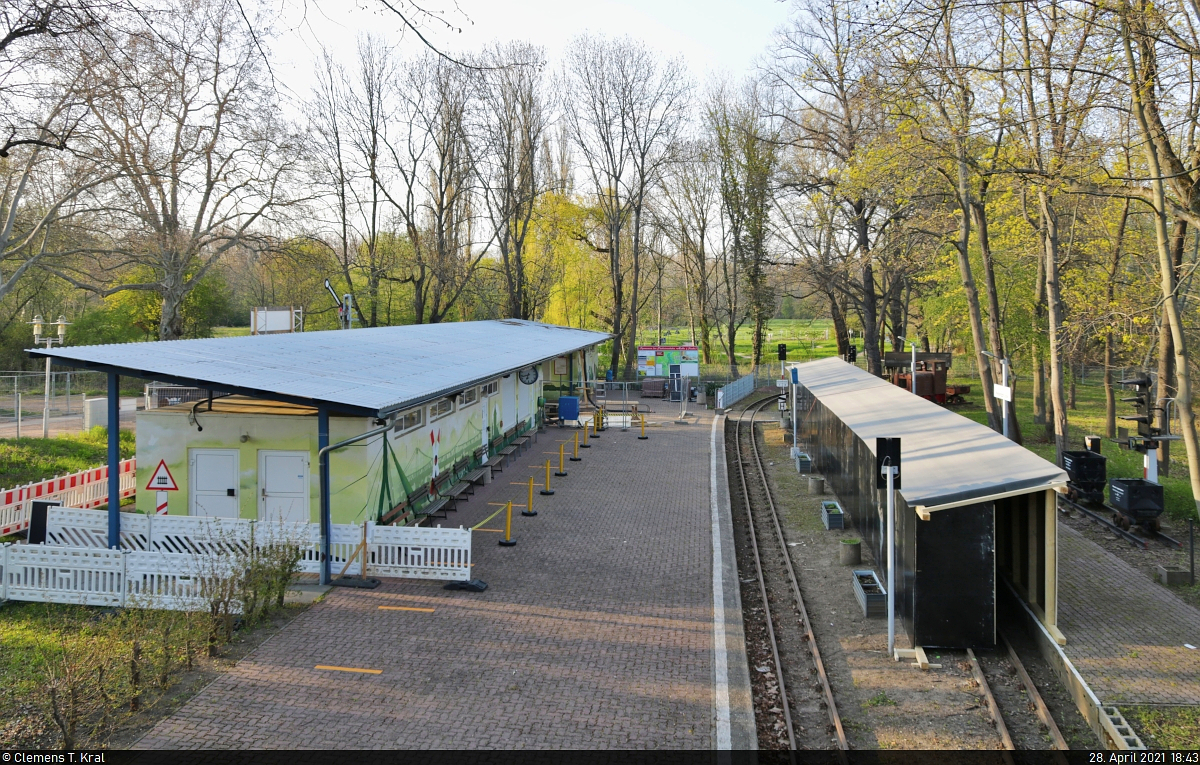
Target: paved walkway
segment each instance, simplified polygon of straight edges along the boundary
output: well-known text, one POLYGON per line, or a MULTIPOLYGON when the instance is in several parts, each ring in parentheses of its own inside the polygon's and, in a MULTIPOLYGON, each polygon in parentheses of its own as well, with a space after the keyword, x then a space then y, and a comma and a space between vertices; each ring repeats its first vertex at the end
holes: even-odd
POLYGON ((1200 704, 1200 613, 1168 590, 1064 524, 1059 524, 1059 625, 1069 642, 1063 649, 1102 703, 1200 704), (1194 651, 1184 644, 1198 646, 1194 651))
MULTIPOLYGON (((515 548, 498 547, 498 532, 474 533, 475 575, 490 585, 484 593, 445 591, 436 581, 388 580, 374 591, 338 588, 143 737, 140 748, 709 748, 713 746, 713 648, 709 446, 711 416, 681 427, 660 414, 647 442, 610 428, 556 484, 554 497, 535 496, 536 518, 514 517, 515 548), (381 670, 379 674, 316 670, 316 665, 381 670)), ((497 508, 488 502, 525 501, 526 487, 510 483, 545 474, 535 469, 571 432, 552 428, 442 525, 476 524, 497 508)), ((486 525, 502 529, 502 516, 486 525)))

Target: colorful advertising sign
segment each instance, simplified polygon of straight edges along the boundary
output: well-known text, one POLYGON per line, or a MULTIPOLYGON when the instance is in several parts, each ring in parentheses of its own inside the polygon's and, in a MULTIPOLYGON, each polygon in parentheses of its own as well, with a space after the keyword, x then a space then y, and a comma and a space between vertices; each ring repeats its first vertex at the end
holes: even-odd
POLYGON ((697 379, 699 375, 699 350, 697 346, 638 346, 638 371, 640 376, 659 376, 666 377, 671 375, 671 365, 680 365, 679 374, 697 379))

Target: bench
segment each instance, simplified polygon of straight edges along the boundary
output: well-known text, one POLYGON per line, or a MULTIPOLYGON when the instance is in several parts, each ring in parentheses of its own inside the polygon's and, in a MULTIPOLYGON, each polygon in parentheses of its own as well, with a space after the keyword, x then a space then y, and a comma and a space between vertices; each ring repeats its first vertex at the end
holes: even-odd
POLYGON ((407 525, 414 520, 415 514, 412 508, 413 502, 411 501, 414 494, 404 499, 397 505, 382 516, 380 520, 381 525, 407 525))
MULTIPOLYGON (((478 468, 463 475, 461 480, 470 482, 473 484, 482 484, 486 475, 490 475, 491 469, 491 464, 483 464, 478 468)), ((481 462, 488 449, 482 446, 473 453, 473 461, 477 462, 481 462)))
POLYGON ((464 457, 454 464, 451 470, 450 476, 457 476, 459 480, 448 490, 443 493, 456 502, 461 499, 466 499, 467 495, 472 494, 475 488, 474 481, 468 478, 467 469, 470 464, 470 458, 464 457))
POLYGON ((453 503, 454 498, 446 492, 446 488, 450 483, 452 475, 448 473, 439 476, 432 484, 435 492, 433 501, 421 511, 425 517, 431 517, 439 512, 443 513, 440 517, 445 518, 447 512, 455 510, 453 503))
POLYGON ((518 451, 518 446, 509 446, 500 450, 496 455, 499 459, 494 463, 492 468, 494 472, 502 472, 504 463, 507 459, 509 457, 518 451))

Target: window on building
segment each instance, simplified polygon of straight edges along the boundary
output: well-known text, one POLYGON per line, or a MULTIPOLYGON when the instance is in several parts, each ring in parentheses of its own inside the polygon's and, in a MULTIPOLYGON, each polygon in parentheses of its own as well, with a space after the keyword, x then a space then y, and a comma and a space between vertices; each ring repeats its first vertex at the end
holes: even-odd
POLYGON ((432 404, 428 408, 430 421, 437 419, 453 412, 454 408, 453 400, 449 398, 443 398, 432 404))
POLYGON ((479 397, 479 388, 472 387, 463 391, 460 395, 460 407, 466 407, 472 405, 478 401, 479 397))
POLYGON ((415 409, 403 413, 397 416, 392 430, 397 433, 401 433, 409 431, 421 426, 423 423, 423 409, 415 409))
POLYGON ((489 396, 494 395, 498 392, 499 384, 499 380, 494 380, 481 387, 481 395, 489 396))

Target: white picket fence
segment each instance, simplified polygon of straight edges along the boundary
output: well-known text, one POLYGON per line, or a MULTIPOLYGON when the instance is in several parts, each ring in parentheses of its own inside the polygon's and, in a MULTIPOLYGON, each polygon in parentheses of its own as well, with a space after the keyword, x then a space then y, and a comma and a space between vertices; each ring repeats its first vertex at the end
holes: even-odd
MULTIPOLYGON (((107 465, 10 489, 0 490, 0 536, 12 534, 28 527, 30 506, 33 500, 58 500, 63 506, 79 508, 94 508, 108 503, 108 472, 107 465)), ((131 458, 120 463, 120 495, 122 499, 134 496, 136 489, 136 460, 131 458)))
MULTIPOLYGON (((289 524, 197 517, 121 514, 121 550, 107 550, 107 512, 74 508, 49 508, 47 522, 47 542, 42 545, 6 545, 0 548, 0 598, 44 602, 191 610, 207 608, 201 589, 205 579, 225 575, 236 560, 235 552, 277 541, 301 545, 300 572, 321 573, 319 524, 289 524)), ((332 527, 330 558, 332 573, 461 581, 471 579, 471 529, 377 526, 369 522, 364 526, 337 524, 332 527), (364 532, 366 568, 363 572, 364 532)))

